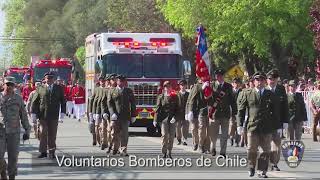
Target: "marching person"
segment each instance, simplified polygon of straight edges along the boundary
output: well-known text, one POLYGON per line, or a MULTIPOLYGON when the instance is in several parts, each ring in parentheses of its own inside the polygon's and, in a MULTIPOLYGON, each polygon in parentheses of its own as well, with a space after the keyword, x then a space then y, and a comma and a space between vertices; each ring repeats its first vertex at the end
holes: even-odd
MULTIPOLYGON (((236 144, 236 147, 239 147, 240 137, 236 130, 237 129, 236 118, 237 117, 233 116, 230 119, 229 129, 230 143, 232 147, 235 141, 236 144)), ((232 82, 233 90, 233 94, 232 92, 233 98, 236 101, 238 97, 240 92, 242 91, 241 84, 241 79, 239 78, 234 78, 232 82)))
POLYGON ((287 138, 291 140, 301 140, 303 123, 307 121, 307 114, 304 99, 301 93, 297 92, 296 91, 296 84, 294 80, 290 80, 288 86, 288 99, 289 117, 288 136, 287 138))
POLYGON ((228 136, 229 125, 230 115, 234 118, 237 113, 237 105, 233 95, 233 89, 232 85, 224 81, 224 72, 221 68, 215 71, 215 75, 216 81, 213 85, 213 91, 217 94, 220 101, 216 106, 216 110, 209 119, 209 128, 208 128, 210 143, 210 152, 214 157, 216 154, 216 142, 218 137, 220 126, 221 128, 220 147, 221 145, 220 155, 226 157, 226 153, 228 136))
POLYGON ((158 95, 157 103, 155 111, 155 117, 153 123, 154 127, 156 127, 157 123, 161 123, 162 144, 162 148, 163 158, 167 158, 167 157, 172 159, 172 151, 175 134, 176 126, 176 122, 175 117, 177 116, 178 112, 179 104, 177 95, 175 91, 173 90, 169 81, 165 81, 163 84, 164 89, 162 94, 158 95))
POLYGON ((72 84, 71 83, 67 83, 67 87, 65 89, 65 96, 67 103, 66 101, 66 106, 67 114, 70 118, 73 117, 73 109, 74 105, 72 99, 72 89, 74 88, 72 84))
POLYGON ((58 85, 54 84, 54 75, 52 72, 48 72, 44 75, 45 79, 46 85, 39 87, 36 92, 34 100, 31 105, 31 111, 33 119, 39 118, 40 122, 40 141, 39 150, 41 154, 37 158, 42 158, 47 157, 47 149, 49 152, 49 158, 51 159, 55 158, 56 143, 56 139, 58 124, 59 110, 61 106, 61 115, 62 119, 65 116, 66 108, 64 96, 64 90, 58 85))
POLYGON ((279 109, 279 115, 280 121, 276 123, 277 130, 276 130, 272 133, 271 152, 270 160, 271 164, 271 170, 280 171, 278 164, 280 160, 281 150, 281 139, 283 135, 283 129, 287 129, 288 127, 289 113, 287 96, 286 91, 284 86, 278 83, 279 79, 279 73, 277 70, 273 69, 274 70, 269 71, 267 75, 267 84, 268 84, 267 88, 273 92, 275 94, 279 109))
MULTIPOLYGON (((110 153, 111 149, 111 142, 110 123, 110 114, 108 108, 107 101, 109 91, 110 93, 111 86, 110 79, 110 75, 106 75, 105 87, 104 90, 101 102, 102 124, 101 122, 102 128, 102 144, 101 149, 103 150, 106 148, 108 148, 107 153, 110 153)), ((112 87, 116 87, 116 84, 114 80, 112 80, 112 87)))
POLYGON ((25 103, 26 103, 30 94, 33 90, 32 86, 30 85, 32 85, 29 80, 23 88, 22 93, 22 95, 23 99, 25 103))
POLYGON ((203 90, 206 84, 202 82, 203 81, 199 78, 198 77, 198 82, 194 85, 190 91, 190 93, 187 101, 186 110, 186 119, 190 122, 193 140, 193 150, 195 151, 199 149, 200 152, 203 153, 207 152, 210 149, 207 149, 206 144, 207 137, 208 121, 208 100, 206 99, 205 98, 203 90))
POLYGON ((262 178, 267 178, 267 174, 269 159, 271 149, 271 145, 272 133, 278 128, 274 125, 279 122, 279 114, 275 94, 271 91, 265 88, 266 77, 262 72, 258 72, 253 75, 254 79, 255 88, 249 89, 239 97, 238 104, 237 124, 237 128, 238 134, 242 134, 243 130, 243 126, 245 119, 246 110, 248 109, 248 116, 249 116, 247 128, 248 134, 247 133, 248 141, 248 157, 249 175, 250 177, 254 176, 257 158, 258 147, 261 147, 262 151, 259 158, 258 163, 258 170, 260 170, 258 176, 262 178))
POLYGON ((190 93, 186 91, 186 87, 187 83, 186 80, 181 80, 178 82, 180 89, 180 90, 177 94, 179 107, 178 109, 177 122, 176 137, 178 141, 178 145, 181 145, 182 143, 186 146, 187 144, 187 139, 189 131, 189 121, 186 120, 185 117, 186 112, 185 114, 186 105, 189 94, 190 93), (182 141, 182 136, 183 138, 183 143, 182 141))
POLYGON ((20 139, 20 121, 25 131, 23 138, 25 140, 29 139, 30 130, 30 126, 22 97, 14 93, 15 81, 15 77, 6 76, 4 82, 4 91, 0 93, 0 107, 1 111, 0 116, 1 116, 0 123, 0 167, 1 179, 7 179, 7 172, 8 170, 9 179, 15 179, 17 172, 17 164, 19 151, 20 139), (4 155, 7 150, 8 156, 8 167, 7 167, 4 155))
POLYGON ((130 88, 125 87, 126 79, 122 74, 117 77, 117 87, 112 89, 108 95, 107 105, 109 110, 112 130, 112 144, 114 147, 113 151, 113 155, 117 153, 119 146, 121 146, 120 151, 120 156, 128 156, 127 149, 128 140, 129 136, 128 128, 130 123, 134 123, 136 119, 135 120, 136 114, 136 107, 135 98, 133 92, 130 88))
POLYGON ((92 110, 94 100, 95 100, 97 92, 96 92, 100 85, 99 81, 97 84, 96 82, 95 88, 93 94, 91 89, 89 89, 90 94, 88 94, 88 98, 87 113, 89 126, 89 130, 92 135, 92 145, 94 146, 99 142, 99 138, 98 138, 95 126, 95 121, 93 115, 93 108, 92 110))
POLYGON ((32 120, 33 127, 34 133, 35 138, 39 139, 39 130, 38 126, 39 124, 37 119, 32 119, 31 114, 31 103, 33 102, 36 92, 37 88, 41 85, 41 82, 36 82, 35 84, 35 88, 30 94, 27 101, 26 106, 27 112, 29 116, 32 120))
POLYGON ((84 113, 85 97, 85 89, 80 85, 79 80, 76 82, 76 86, 72 89, 72 97, 74 104, 74 113, 79 123, 81 121, 81 117, 86 113, 84 113))
MULTIPOLYGON (((65 92, 65 86, 64 81, 59 77, 61 76, 58 76, 56 82, 55 83, 60 86, 61 86, 64 91, 64 97, 66 100, 66 93, 65 95, 66 90, 65 92)), ((58 122, 63 123, 63 118, 61 116, 61 108, 59 111, 59 118, 58 122)))
POLYGON ((102 134, 101 129, 101 98, 103 94, 103 89, 105 85, 105 78, 101 76, 99 78, 99 87, 96 87, 94 93, 93 97, 94 97, 92 105, 92 110, 93 118, 95 122, 95 130, 97 141, 99 145, 100 147, 102 143, 101 141, 102 137, 101 139, 102 134))

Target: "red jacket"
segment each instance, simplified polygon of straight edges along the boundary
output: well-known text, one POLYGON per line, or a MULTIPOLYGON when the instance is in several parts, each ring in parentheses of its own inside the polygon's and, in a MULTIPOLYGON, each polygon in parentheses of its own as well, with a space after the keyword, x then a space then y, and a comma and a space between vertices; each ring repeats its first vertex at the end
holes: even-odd
POLYGON ((73 86, 71 85, 67 85, 69 86, 66 86, 64 90, 65 90, 65 95, 66 101, 73 101, 72 96, 72 92, 73 86))
POLYGON ((26 86, 22 88, 22 97, 24 101, 27 101, 30 94, 34 89, 32 87, 26 86))
POLYGON ((83 87, 79 86, 80 87, 73 87, 72 92, 72 98, 75 104, 81 104, 85 103, 85 91, 83 87))

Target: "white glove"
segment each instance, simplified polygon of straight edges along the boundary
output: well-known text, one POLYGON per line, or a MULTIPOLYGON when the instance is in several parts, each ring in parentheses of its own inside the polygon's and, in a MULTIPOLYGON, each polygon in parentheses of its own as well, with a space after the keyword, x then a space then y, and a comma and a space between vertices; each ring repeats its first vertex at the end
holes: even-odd
POLYGON ((93 114, 93 119, 96 121, 98 121, 100 116, 99 114, 93 114))
POLYGON ((65 115, 65 113, 60 113, 60 119, 64 119, 65 115))
POLYGON ((288 129, 288 123, 283 123, 283 129, 288 129))
POLYGON ((188 120, 188 114, 185 114, 185 120, 188 120))
POLYGON ((243 134, 244 128, 242 126, 238 126, 240 127, 237 127, 237 132, 239 135, 243 134))
POLYGON ((307 121, 304 121, 303 124, 303 126, 307 126, 308 125, 307 121))
POLYGON ((110 119, 113 121, 116 121, 118 118, 116 114, 115 113, 113 114, 112 115, 110 119))
POLYGON ((170 121, 171 124, 174 124, 176 122, 175 118, 172 118, 170 121))
POLYGON ((136 117, 131 117, 131 122, 132 124, 136 121, 136 117))
POLYGON ((104 120, 107 120, 109 115, 106 113, 104 113, 102 117, 103 117, 104 120))
POLYGON ((190 111, 187 116, 187 120, 192 121, 193 121, 194 118, 193 113, 194 112, 190 111))
POLYGON ((202 90, 206 89, 205 88, 209 86, 209 82, 207 81, 208 82, 204 82, 202 86, 202 90))
POLYGON ((89 123, 92 124, 93 124, 94 120, 93 118, 93 114, 91 113, 89 113, 89 123))
POLYGON ((282 129, 277 129, 277 133, 278 133, 281 138, 282 136, 282 129))
POLYGON ((153 126, 156 127, 157 127, 157 122, 155 121, 153 121, 153 126))
POLYGON ((37 119, 37 115, 33 113, 32 112, 31 117, 31 118, 34 123, 37 119))

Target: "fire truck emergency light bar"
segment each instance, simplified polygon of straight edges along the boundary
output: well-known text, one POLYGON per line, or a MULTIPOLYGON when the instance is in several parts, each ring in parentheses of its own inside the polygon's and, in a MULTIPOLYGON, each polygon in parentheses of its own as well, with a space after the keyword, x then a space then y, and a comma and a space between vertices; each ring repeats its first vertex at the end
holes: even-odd
POLYGON ((136 48, 140 47, 140 46, 144 47, 149 46, 157 47, 162 46, 162 47, 170 45, 174 42, 175 42, 175 39, 173 38, 150 38, 150 43, 135 42, 134 43, 132 38, 108 38, 108 42, 112 42, 114 44, 112 45, 118 46, 123 45, 127 48, 131 47, 136 48))

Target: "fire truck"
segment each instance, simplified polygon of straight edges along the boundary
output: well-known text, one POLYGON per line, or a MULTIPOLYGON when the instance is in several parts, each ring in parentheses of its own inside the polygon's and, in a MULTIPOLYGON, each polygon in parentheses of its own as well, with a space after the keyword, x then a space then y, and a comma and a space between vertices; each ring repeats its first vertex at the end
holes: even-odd
POLYGON ((29 68, 27 67, 11 67, 5 72, 5 76, 10 76, 15 77, 16 83, 21 84, 19 83, 24 83, 24 81, 23 77, 24 77, 26 73, 30 73, 28 72, 29 68))
POLYGON ((63 81, 64 79, 65 83, 71 82, 71 74, 72 66, 69 59, 66 59, 62 58, 60 59, 38 60, 34 62, 32 62, 32 81, 35 82, 41 82, 43 78, 45 73, 50 71, 54 72, 55 76, 55 78, 56 80, 59 76, 63 81))
POLYGON ((155 107, 157 100, 157 96, 162 92, 162 85, 164 81, 170 81, 174 88, 178 88, 177 82, 185 76, 190 75, 191 71, 190 61, 182 61, 181 35, 174 33, 96 33, 88 36, 85 43, 86 53, 86 94, 92 94, 99 77, 108 74, 121 74, 127 76, 128 87, 132 89, 135 96, 137 107, 137 121, 130 126, 137 127, 146 127, 149 134, 154 134, 156 131, 152 124, 155 112, 155 107))

